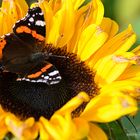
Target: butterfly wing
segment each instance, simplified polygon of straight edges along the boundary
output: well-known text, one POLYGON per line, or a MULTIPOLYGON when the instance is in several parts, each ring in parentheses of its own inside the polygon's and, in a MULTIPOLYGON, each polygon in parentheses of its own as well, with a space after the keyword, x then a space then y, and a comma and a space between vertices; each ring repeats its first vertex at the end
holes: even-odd
POLYGON ((55 66, 50 63, 46 63, 48 64, 43 64, 43 67, 40 67, 40 69, 37 68, 32 70, 30 73, 30 74, 25 77, 21 78, 20 77, 16 80, 19 81, 24 81, 33 82, 40 83, 38 82, 45 83, 48 85, 58 84, 61 80, 62 78, 58 70, 57 70, 55 66))
POLYGON ((22 41, 26 42, 27 40, 28 44, 30 44, 34 43, 37 39, 37 41, 44 41, 45 37, 46 29, 46 27, 44 19, 44 15, 40 7, 35 7, 33 8, 28 10, 28 12, 25 17, 16 22, 14 26, 13 27, 13 31, 17 37, 19 37, 22 41), (29 39, 30 37, 30 41, 29 39))
POLYGON ((34 47, 37 46, 38 48, 38 42, 44 42, 45 38, 45 34, 46 28, 44 20, 44 16, 40 8, 38 7, 34 7, 36 8, 29 9, 27 15, 22 19, 16 22, 13 28, 13 33, 4 36, 1 43, 0 44, 2 47, 2 59, 3 65, 8 71, 16 73, 21 76, 22 74, 22 79, 20 76, 17 80, 17 81, 21 81, 38 82, 45 83, 49 85, 51 85, 59 83, 62 79, 59 72, 55 67, 55 66, 49 63, 44 63, 44 61, 40 62, 40 63, 29 61, 31 56, 35 56, 32 54, 38 54, 39 51, 40 53, 40 49, 38 50, 34 47))
POLYGON ((26 72, 27 69, 31 67, 29 66, 32 65, 28 63, 28 59, 29 57, 32 53, 32 48, 27 46, 23 43, 17 38, 15 36, 13 33, 9 33, 11 34, 8 34, 1 38, 0 42, 1 50, 0 49, 1 53, 1 63, 3 67, 4 65, 5 70, 8 71, 16 73, 19 72, 26 72))
POLYGON ((41 45, 44 41, 45 35, 45 27, 44 16, 40 8, 41 7, 34 7, 36 8, 29 9, 27 15, 22 19, 16 22, 13 28, 13 33, 7 34, 3 37, 1 37, 0 42, 0 56, 2 60, 2 64, 6 69, 8 71, 16 73, 22 73, 27 74, 30 69, 36 65, 36 62, 30 62, 29 60, 33 53, 36 53, 41 51, 43 46, 41 45))

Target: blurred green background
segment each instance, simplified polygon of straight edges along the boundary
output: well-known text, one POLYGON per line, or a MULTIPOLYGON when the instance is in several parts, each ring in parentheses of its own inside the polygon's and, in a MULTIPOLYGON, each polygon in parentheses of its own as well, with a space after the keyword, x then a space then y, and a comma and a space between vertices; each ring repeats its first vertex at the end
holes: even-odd
POLYGON ((140 0, 102 0, 104 4, 105 10, 105 16, 109 17, 113 19, 118 23, 120 27, 120 31, 126 28, 127 28, 128 24, 132 24, 133 28, 137 35, 137 43, 136 41, 135 48, 136 46, 136 45, 140 44, 140 0))

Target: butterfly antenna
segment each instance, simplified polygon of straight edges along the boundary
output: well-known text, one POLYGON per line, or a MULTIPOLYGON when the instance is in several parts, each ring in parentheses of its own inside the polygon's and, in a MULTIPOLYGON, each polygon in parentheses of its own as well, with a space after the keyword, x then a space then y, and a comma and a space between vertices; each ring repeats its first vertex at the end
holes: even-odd
POLYGON ((53 57, 60 58, 66 58, 66 59, 70 57, 66 56, 53 55, 52 53, 51 53, 49 53, 49 57, 53 57))

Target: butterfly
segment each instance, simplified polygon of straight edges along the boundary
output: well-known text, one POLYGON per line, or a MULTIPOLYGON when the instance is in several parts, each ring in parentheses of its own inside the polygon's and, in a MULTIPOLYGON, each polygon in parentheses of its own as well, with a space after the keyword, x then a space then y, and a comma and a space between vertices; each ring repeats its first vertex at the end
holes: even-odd
POLYGON ((55 66, 49 62, 48 61, 48 57, 52 55, 43 50, 45 45, 46 27, 46 23, 44 19, 44 15, 40 7, 35 7, 33 8, 28 10, 28 11, 25 17, 16 22, 13 27, 13 32, 5 35, 0 38, 0 42, 1 66, 3 70, 3 72, 9 72, 16 73, 18 76, 17 81, 21 81, 36 82, 46 83, 47 85, 51 85, 56 84, 60 82, 62 78, 59 72, 55 66))

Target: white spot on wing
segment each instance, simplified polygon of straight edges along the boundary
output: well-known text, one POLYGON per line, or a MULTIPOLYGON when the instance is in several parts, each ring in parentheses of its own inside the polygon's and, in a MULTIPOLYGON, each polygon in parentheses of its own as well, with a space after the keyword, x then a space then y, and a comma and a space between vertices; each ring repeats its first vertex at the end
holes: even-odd
MULTIPOLYGON (((18 23, 21 21, 19 20, 17 21, 15 22, 18 23)), ((21 18, 21 20, 22 20, 22 19, 21 18)))
POLYGON ((39 26, 43 26, 41 27, 45 26, 45 22, 41 20, 37 20, 35 24, 35 25, 39 26))
POLYGON ((29 24, 28 22, 28 26, 31 26, 30 22, 29 24))
POLYGON ((16 81, 21 81, 22 79, 21 78, 17 78, 16 81))
POLYGON ((52 76, 53 76, 59 73, 56 69, 55 71, 51 72, 47 75, 52 76))
POLYGON ((6 36, 10 36, 10 33, 9 33, 7 34, 6 35, 6 36))
POLYGON ((34 22, 34 20, 32 16, 31 18, 29 18, 30 23, 31 22, 34 22))
POLYGON ((35 82, 44 82, 42 81, 44 80, 40 79, 35 82))
POLYGON ((6 35, 2 35, 0 38, 4 38, 5 36, 6 35))
POLYGON ((14 24, 12 28, 15 28, 15 24, 14 24))
POLYGON ((25 79, 25 81, 30 81, 30 79, 25 79))
POLYGON ((28 12, 25 16, 26 18, 28 16, 28 12))
POLYGON ((36 82, 36 80, 31 80, 31 82, 36 82))
POLYGON ((44 83, 48 83, 47 80, 43 80, 42 82, 44 83))
POLYGON ((39 12, 39 15, 43 15, 42 11, 40 14, 39 12))
MULTIPOLYGON (((22 18, 19 20, 24 20, 26 18, 22 18)), ((17 22, 18 22, 18 21, 17 20, 17 22)))
POLYGON ((53 81, 49 83, 51 84, 50 85, 59 83, 61 81, 53 81))
POLYGON ((52 80, 52 78, 49 78, 49 80, 52 80))
POLYGON ((44 79, 47 80, 49 79, 49 76, 45 76, 44 79))
POLYGON ((56 79, 62 79, 61 76, 57 76, 56 79))

